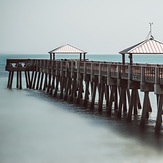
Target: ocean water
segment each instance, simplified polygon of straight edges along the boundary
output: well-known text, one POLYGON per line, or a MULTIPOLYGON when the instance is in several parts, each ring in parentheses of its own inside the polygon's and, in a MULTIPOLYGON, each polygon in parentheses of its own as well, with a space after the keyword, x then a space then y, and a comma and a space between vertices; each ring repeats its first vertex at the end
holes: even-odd
MULTIPOLYGON (((108 117, 89 112, 89 111, 79 106, 56 99, 50 97, 43 92, 25 89, 21 90, 14 89, 10 90, 6 88, 8 72, 5 72, 5 66, 6 58, 49 58, 49 54, 35 55, 0 55, 0 163, 100 163, 145 163, 151 163, 155 162, 159 163, 163 162, 163 134, 155 135, 154 130, 155 122, 156 106, 155 95, 151 93, 151 103, 153 107, 153 111, 147 124, 145 129, 143 131, 138 125, 139 121, 136 117, 131 123, 127 123, 125 119, 118 119, 114 116, 108 117)), ((163 56, 159 55, 139 55, 134 57, 134 61, 144 63, 152 63, 163 64, 163 56)), ((122 57, 118 54, 114 55, 94 55, 88 54, 87 58, 91 60, 109 61, 112 62, 116 61, 120 62, 122 57)), ((59 59, 70 58, 78 58, 77 54, 72 56, 63 55, 55 57, 59 59)))

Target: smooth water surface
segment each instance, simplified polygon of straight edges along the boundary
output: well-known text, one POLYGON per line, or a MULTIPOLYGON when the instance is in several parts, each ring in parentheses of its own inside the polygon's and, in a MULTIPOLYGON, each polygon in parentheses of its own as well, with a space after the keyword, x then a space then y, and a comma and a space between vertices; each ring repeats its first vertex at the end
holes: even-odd
MULTIPOLYGON (((10 90, 6 88, 7 82, 7 75, 4 71, 3 66, 5 63, 1 64, 0 89, 0 163, 100 163, 120 163, 118 162, 127 163, 151 163, 155 162, 159 163, 163 162, 163 135, 157 136, 154 133, 154 121, 152 120, 148 123, 145 130, 141 130, 138 125, 139 121, 136 119, 131 122, 133 123, 127 123, 125 119, 118 119, 115 117, 107 117, 104 115, 99 115, 96 113, 92 113, 81 107, 56 99, 50 97, 42 92, 25 89, 21 90, 14 89, 10 90)), ((152 105, 156 106, 153 101, 152 105)))

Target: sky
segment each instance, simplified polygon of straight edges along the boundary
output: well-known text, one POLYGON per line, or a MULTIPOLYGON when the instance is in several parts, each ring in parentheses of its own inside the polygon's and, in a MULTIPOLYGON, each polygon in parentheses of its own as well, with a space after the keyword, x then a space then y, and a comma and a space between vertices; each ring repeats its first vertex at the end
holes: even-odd
POLYGON ((91 54, 117 54, 122 50, 133 45, 145 40, 149 32, 149 22, 153 22, 152 33, 156 40, 163 42, 163 8, 162 10, 163 0, 0 0, 0 54, 45 54, 49 51, 65 44, 70 44, 91 54))

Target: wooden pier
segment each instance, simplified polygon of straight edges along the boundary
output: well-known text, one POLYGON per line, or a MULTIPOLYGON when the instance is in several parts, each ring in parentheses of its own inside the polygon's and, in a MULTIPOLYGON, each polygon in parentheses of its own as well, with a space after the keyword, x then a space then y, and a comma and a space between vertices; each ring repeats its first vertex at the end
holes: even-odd
POLYGON ((142 109, 140 122, 140 126, 144 126, 149 117, 149 112, 152 112, 151 101, 150 103, 149 92, 153 92, 156 96, 157 100, 157 112, 155 130, 157 133, 160 132, 162 122, 163 92, 163 65, 147 64, 130 64, 126 63, 124 64, 116 62, 103 62, 79 60, 57 60, 33 59, 7 59, 6 69, 9 73, 7 87, 12 90, 14 74, 16 74, 16 88, 22 89, 22 80, 25 80, 26 88, 40 90, 44 91, 54 97, 58 97, 64 100, 75 103, 88 108, 91 110, 97 109, 100 112, 106 112, 108 116, 111 116, 113 112, 120 118, 123 113, 127 114, 127 121, 131 123, 133 115, 137 115, 138 109, 142 109), (143 102, 141 105, 139 94, 142 91, 144 95, 143 102))

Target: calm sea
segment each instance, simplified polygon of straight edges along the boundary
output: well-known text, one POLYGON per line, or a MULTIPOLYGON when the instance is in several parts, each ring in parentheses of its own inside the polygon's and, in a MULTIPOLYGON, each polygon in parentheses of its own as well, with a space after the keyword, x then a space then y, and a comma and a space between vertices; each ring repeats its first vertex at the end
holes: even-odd
MULTIPOLYGON (((125 119, 120 120, 115 117, 108 117, 91 113, 87 110, 81 107, 49 97, 49 96, 42 92, 25 89, 21 90, 14 89, 10 90, 6 88, 8 72, 5 72, 5 66, 6 58, 49 58, 48 54, 44 55, 0 55, 0 163, 121 163, 151 163, 155 162, 159 163, 163 162, 163 135, 157 136, 154 133, 156 108, 155 95, 153 94, 150 95, 153 109, 150 119, 145 130, 141 130, 138 125, 139 121, 136 117, 131 123, 127 123, 125 119)), ((163 64, 163 56, 159 55, 139 55, 134 57, 134 62, 163 64)), ((112 55, 94 55, 88 54, 87 58, 91 60, 112 61, 112 62, 116 61, 120 62, 121 58, 120 54, 112 55)), ((78 58, 78 56, 61 55, 56 58, 78 58)))

